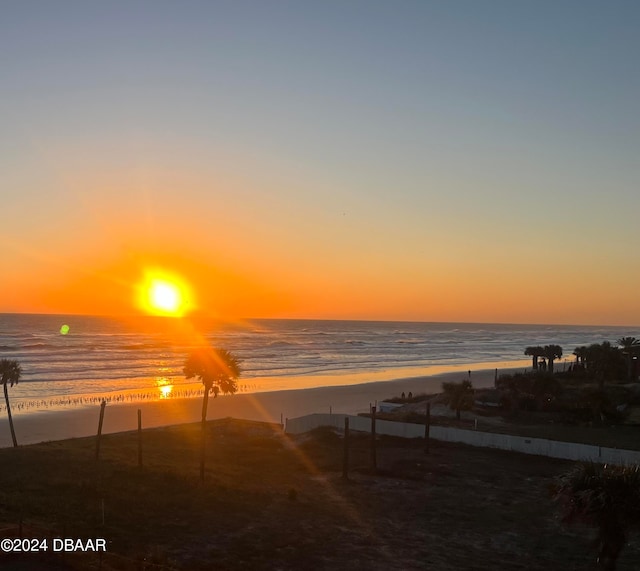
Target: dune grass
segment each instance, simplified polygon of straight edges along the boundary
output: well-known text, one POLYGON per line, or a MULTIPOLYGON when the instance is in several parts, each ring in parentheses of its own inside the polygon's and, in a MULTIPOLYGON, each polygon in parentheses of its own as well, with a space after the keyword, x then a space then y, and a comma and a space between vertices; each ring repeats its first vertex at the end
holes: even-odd
MULTIPOLYGON (((423 453, 423 442, 380 438, 377 474, 369 468, 369 435, 352 435, 350 480, 341 480, 342 438, 325 429, 293 439, 283 435, 278 425, 224 420, 209 423, 206 479, 200 483, 198 460, 199 424, 144 431, 144 466, 137 466, 137 434, 131 433, 103 436, 100 462, 95 461, 95 439, 87 438, 0 450, 0 524, 10 524, 22 520, 25 526, 71 537, 105 537, 108 542, 108 556, 102 561, 103 569, 133 569, 144 559, 148 569, 370 569, 443 569, 510 570, 589 569, 591 530, 564 528, 559 522, 548 490, 555 477, 572 466, 568 462, 434 442, 428 456, 423 453), (148 567, 153 561, 163 567, 148 567)), ((633 569, 640 558, 640 545, 633 537, 620 562, 619 569, 633 569)), ((69 554, 64 560, 76 568, 98 568, 97 559, 69 554)))

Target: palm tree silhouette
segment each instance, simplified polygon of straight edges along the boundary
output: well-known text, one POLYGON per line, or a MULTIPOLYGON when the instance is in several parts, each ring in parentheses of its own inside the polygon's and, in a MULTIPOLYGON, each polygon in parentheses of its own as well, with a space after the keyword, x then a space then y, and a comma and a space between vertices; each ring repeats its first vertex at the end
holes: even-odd
POLYGON ((627 363, 627 380, 633 381, 636 375, 634 368, 633 357, 637 357, 640 352, 640 341, 634 337, 623 337, 618 339, 617 343, 621 348, 627 363))
POLYGON ((474 402, 474 391, 471 382, 468 380, 464 380, 460 383, 450 382, 442 382, 443 395, 443 399, 453 411, 455 409, 457 421, 461 419, 461 410, 471 410, 474 402))
POLYGON ((595 377, 598 383, 599 390, 604 390, 605 380, 620 379, 624 374, 624 364, 621 351, 618 347, 614 347, 609 341, 605 341, 599 344, 592 344, 587 349, 587 368, 595 377))
POLYGON ((562 351, 562 347, 558 345, 547 345, 543 347, 544 352, 544 356, 548 359, 548 369, 550 373, 553 373, 554 368, 553 365, 555 360, 561 358, 563 353, 562 351))
POLYGON ((587 347, 585 346, 579 346, 574 349, 573 354, 576 358, 576 365, 580 365, 584 366, 585 361, 587 356, 587 347))
POLYGON ((14 384, 18 384, 22 371, 19 363, 16 360, 2 359, 0 361, 0 368, 1 382, 3 386, 4 394, 7 410, 11 434, 14 448, 18 446, 14 428, 8 393, 7 385, 13 386, 14 384))
POLYGON ((563 522, 570 523, 577 521, 597 526, 599 550, 597 561, 601 568, 612 571, 616 569, 616 561, 627 540, 626 534, 628 530, 640 524, 640 466, 627 466, 601 465, 590 463, 584 463, 560 478, 554 492, 554 500, 560 503, 563 509, 563 522))
POLYGON ((201 480, 204 480, 206 430, 206 423, 209 393, 213 392, 215 399, 221 390, 224 394, 234 394, 237 390, 237 379, 241 373, 239 360, 227 350, 219 348, 201 347, 191 352, 187 358, 183 371, 187 379, 194 378, 200 379, 204 386, 204 391, 201 422, 202 426, 200 473, 201 480))
POLYGON ((527 356, 532 356, 532 368, 537 371, 538 368, 538 358, 544 355, 544 349, 540 346, 531 346, 526 348, 524 354, 527 356))

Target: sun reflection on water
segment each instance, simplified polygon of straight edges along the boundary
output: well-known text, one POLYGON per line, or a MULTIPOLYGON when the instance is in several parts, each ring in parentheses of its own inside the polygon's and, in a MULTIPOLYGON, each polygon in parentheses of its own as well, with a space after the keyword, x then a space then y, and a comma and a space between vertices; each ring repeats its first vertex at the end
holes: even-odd
POLYGON ((165 399, 170 397, 173 389, 173 385, 169 381, 168 379, 164 378, 159 378, 155 380, 157 385, 160 393, 160 398, 165 399))

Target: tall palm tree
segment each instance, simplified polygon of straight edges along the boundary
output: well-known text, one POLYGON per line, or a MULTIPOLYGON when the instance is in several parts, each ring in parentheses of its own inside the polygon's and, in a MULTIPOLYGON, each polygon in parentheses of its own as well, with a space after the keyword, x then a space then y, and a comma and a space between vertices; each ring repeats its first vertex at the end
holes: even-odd
POLYGON ((200 475, 204 481, 206 430, 206 423, 209 393, 212 392, 215 399, 221 390, 224 394, 234 394, 237 390, 237 380, 241 373, 240 362, 233 354, 222 348, 201 347, 191 352, 187 358, 183 371, 187 379, 194 378, 200 379, 204 386, 201 423, 202 427, 200 475))
POLYGON ((597 560, 599 566, 609 571, 615 571, 617 558, 627 541, 627 531, 640 526, 640 466, 627 466, 601 465, 590 463, 584 463, 559 479, 554 491, 554 500, 561 504, 563 511, 563 520, 567 523, 578 521, 598 527, 599 554, 597 560))
POLYGON ((633 358, 638 356, 640 352, 640 340, 630 336, 618 339, 617 343, 621 348, 627 363, 627 379, 630 381, 634 380, 636 375, 634 368, 633 358))
POLYGON ((22 371, 19 363, 16 360, 2 359, 0 361, 0 373, 1 377, 0 381, 3 386, 4 394, 7 410, 10 429, 14 447, 18 446, 14 428, 7 387, 8 383, 11 387, 15 384, 18 384, 22 371))
POLYGON ((563 353, 562 351, 562 347, 558 345, 547 345, 543 347, 544 352, 543 356, 547 357, 548 363, 548 369, 550 373, 553 373, 554 367, 554 360, 561 358, 563 353))
POLYGON ((527 356, 532 356, 532 368, 537 371, 538 368, 538 358, 544 355, 544 349, 540 346, 531 346, 526 348, 524 354, 527 356))

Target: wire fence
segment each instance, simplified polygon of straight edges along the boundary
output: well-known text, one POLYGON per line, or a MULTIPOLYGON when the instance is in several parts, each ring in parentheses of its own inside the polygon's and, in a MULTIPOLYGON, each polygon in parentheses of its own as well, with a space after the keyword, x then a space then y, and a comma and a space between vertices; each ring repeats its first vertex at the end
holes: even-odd
MULTIPOLYGON (((19 398, 10 400, 11 412, 34 412, 38 410, 54 410, 65 408, 81 407, 98 405, 104 402, 108 404, 125 404, 141 402, 149 402, 189 398, 203 398, 203 388, 178 389, 174 387, 169 391, 162 386, 140 391, 132 391, 117 393, 65 396, 35 399, 19 398)), ((238 393, 254 392, 258 385, 245 383, 238 386, 238 393)), ((0 404, 0 413, 7 413, 7 408, 6 404, 0 404)))

